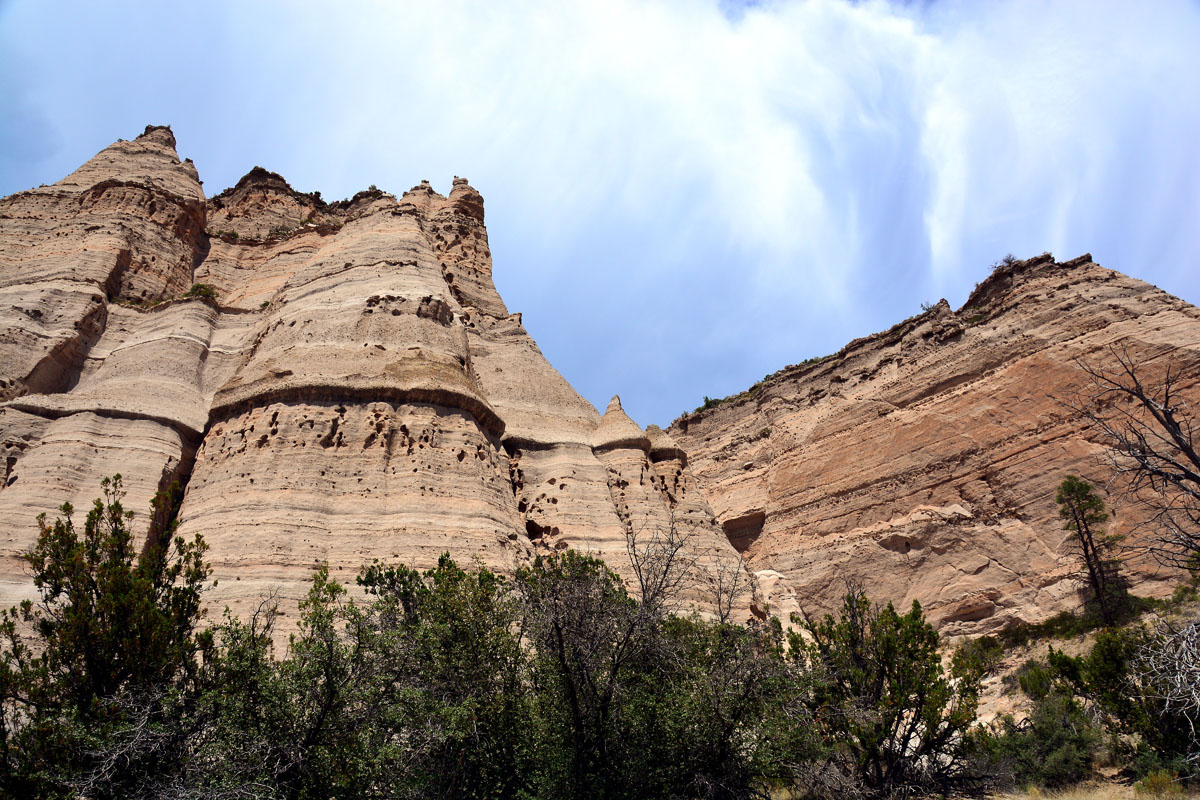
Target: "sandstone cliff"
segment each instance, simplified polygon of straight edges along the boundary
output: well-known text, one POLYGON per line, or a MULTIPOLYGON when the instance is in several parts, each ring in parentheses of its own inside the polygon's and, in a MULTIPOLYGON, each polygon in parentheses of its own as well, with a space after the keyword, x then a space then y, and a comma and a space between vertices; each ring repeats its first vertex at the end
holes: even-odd
MULTIPOLYGON (((679 418, 669 430, 691 458, 691 468, 734 545, 743 552, 777 612, 830 610, 843 592, 846 578, 859 580, 874 598, 906 604, 917 598, 945 633, 980 633, 1020 621, 1037 621, 1079 604, 1054 499, 1056 487, 1068 473, 1085 476, 1102 485, 1108 478, 1098 437, 1064 404, 1085 384, 1077 359, 1102 368, 1112 363, 1111 347, 1127 350, 1150 375, 1170 364, 1183 371, 1182 395, 1200 401, 1200 310, 1153 287, 1099 266, 1088 255, 1060 264, 1047 255, 997 268, 956 313, 945 302, 882 333, 853 342, 833 356, 786 369, 716 407, 679 418)), ((1135 557, 1130 562, 1135 592, 1152 595, 1167 593, 1178 576, 1164 573, 1152 562, 1135 557)), ((1139 512, 1111 495, 1114 531, 1131 531, 1139 512)))
POLYGON ((85 510, 102 477, 120 472, 144 534, 147 504, 156 491, 177 478, 187 487, 179 517, 182 535, 203 534, 219 582, 208 603, 244 614, 271 588, 295 604, 314 565, 327 560, 338 577, 350 581, 360 565, 375 558, 429 568, 443 552, 506 572, 538 552, 575 547, 598 555, 627 577, 629 536, 673 527, 685 534, 702 571, 737 560, 677 448, 661 430, 650 436, 624 414, 616 397, 602 416, 552 368, 494 289, 481 196, 457 177, 447 198, 423 183, 398 198, 373 188, 336 204, 294 191, 282 177, 257 167, 230 189, 206 201, 194 165, 178 158, 170 129, 150 126, 136 141, 113 144, 63 181, 0 200, 0 432, 4 469, 0 495, 0 605, 34 593, 17 557, 36 538, 35 516, 68 501, 85 510), (189 292, 194 283, 213 287, 215 298, 189 292))
MULTIPOLYGON (((1060 265, 1045 256, 996 269, 958 312, 939 306, 817 362, 790 367, 710 410, 642 431, 614 401, 599 415, 549 364, 493 286, 481 196, 460 178, 445 197, 423 182, 398 198, 373 188, 336 204, 294 191, 282 177, 257 167, 223 193, 206 200, 193 164, 179 159, 170 129, 150 126, 137 140, 113 144, 60 183, 0 199, 0 605, 33 594, 17 556, 34 541, 36 516, 70 500, 82 513, 104 476, 120 472, 144 533, 149 498, 174 479, 185 483, 180 532, 205 536, 219 582, 209 604, 243 613, 272 587, 294 602, 314 565, 326 560, 343 580, 372 558, 430 567, 442 551, 507 572, 537 552, 573 547, 596 553, 629 578, 626 544, 637 533, 674 528, 687 534, 703 575, 719 574, 742 550, 776 613, 830 609, 850 577, 864 582, 876 598, 922 602, 947 633, 975 633, 1045 617, 1078 603, 1052 496, 1068 472, 1105 481, 1097 439, 1063 403, 1084 382, 1075 359, 1103 366, 1112 346, 1124 348, 1152 373, 1170 363, 1185 370, 1184 393, 1199 396, 1200 312, 1185 302, 1081 258, 1060 265), (216 298, 188 292, 194 283, 213 286, 216 298)), ((1135 589, 1148 595, 1168 591, 1175 577, 1134 559, 1135 589)), ((1115 529, 1131 530, 1138 513, 1112 496, 1115 529)))

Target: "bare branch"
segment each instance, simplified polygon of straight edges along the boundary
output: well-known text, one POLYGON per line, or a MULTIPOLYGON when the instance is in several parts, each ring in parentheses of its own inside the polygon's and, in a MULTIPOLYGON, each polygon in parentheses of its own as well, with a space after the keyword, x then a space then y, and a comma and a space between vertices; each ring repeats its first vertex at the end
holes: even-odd
POLYGON ((638 586, 642 605, 651 613, 668 613, 676 609, 683 601, 684 590, 690 588, 699 558, 695 545, 696 535, 694 530, 684 530, 672 510, 665 530, 661 525, 644 524, 639 530, 630 529, 627 534, 626 549, 638 586))
POLYGON ((1193 622, 1179 630, 1163 626, 1155 638, 1143 647, 1136 662, 1142 696, 1162 702, 1166 711, 1186 720, 1191 743, 1188 759, 1194 769, 1200 769, 1200 672, 1200 622, 1193 622))
POLYGON ((743 557, 739 554, 736 558, 726 557, 718 557, 714 563, 708 566, 701 578, 701 582, 712 601, 718 622, 724 624, 732 621, 733 613, 740 600, 752 591, 749 576, 743 557))
POLYGON ((1091 384, 1070 406, 1099 431, 1108 442, 1108 461, 1125 496, 1148 509, 1151 533, 1150 551, 1162 564, 1193 569, 1200 558, 1200 457, 1195 444, 1196 427, 1186 403, 1179 397, 1181 375, 1178 369, 1169 366, 1161 380, 1149 381, 1146 371, 1123 349, 1109 350, 1117 366, 1108 370, 1083 362, 1077 362, 1091 384))

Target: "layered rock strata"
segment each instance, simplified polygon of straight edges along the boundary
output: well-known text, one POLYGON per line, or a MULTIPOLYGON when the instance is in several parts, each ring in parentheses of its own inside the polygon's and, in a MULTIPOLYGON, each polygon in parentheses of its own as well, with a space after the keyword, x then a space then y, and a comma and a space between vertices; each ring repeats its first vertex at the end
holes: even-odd
MULTIPOLYGON (((669 431, 690 455, 692 469, 732 543, 743 553, 779 612, 832 610, 850 579, 859 582, 874 598, 906 605, 919 599, 933 621, 949 634, 986 632, 1021 621, 1034 622, 1079 605, 1073 563, 1055 504, 1055 489, 1068 473, 1084 476, 1103 487, 1110 477, 1100 438, 1069 405, 1088 383, 1077 362, 1109 369, 1114 351, 1128 353, 1151 378, 1171 366, 1183 376, 1179 396, 1200 401, 1200 310, 1155 288, 1093 263, 1089 254, 1062 264, 1046 256, 999 267, 977 287, 963 307, 953 312, 945 302, 884 332, 853 342, 833 356, 788 368, 718 406, 676 419, 669 431)), ((1133 553, 1128 564, 1135 592, 1152 595, 1167 594, 1178 577, 1133 553)), ((1134 533, 1143 512, 1111 493, 1112 531, 1134 533)))
MULTIPOLYGON (((279 176, 256 167, 232 188, 206 201, 192 163, 179 161, 170 129, 151 127, 135 141, 115 143, 60 183, 0 200, 0 444, 4 449, 4 482, 0 492, 0 605, 34 593, 18 557, 36 538, 35 516, 68 501, 84 509, 105 475, 123 474, 127 508, 142 512, 155 491, 178 479, 186 486, 179 517, 181 535, 203 534, 218 583, 208 603, 245 614, 270 590, 280 591, 289 620, 314 566, 326 562, 345 581, 372 559, 430 568, 442 553, 507 572, 539 553, 573 547, 596 554, 631 579, 628 547, 672 530, 688 539, 684 552, 703 575, 738 561, 687 469, 682 453, 661 430, 650 436, 624 414, 616 397, 602 416, 552 368, 493 286, 481 196, 457 177, 447 198, 423 183, 398 198, 372 188, 338 204, 296 192, 279 176)), ((705 589, 697 585, 690 599, 705 608, 705 589)))

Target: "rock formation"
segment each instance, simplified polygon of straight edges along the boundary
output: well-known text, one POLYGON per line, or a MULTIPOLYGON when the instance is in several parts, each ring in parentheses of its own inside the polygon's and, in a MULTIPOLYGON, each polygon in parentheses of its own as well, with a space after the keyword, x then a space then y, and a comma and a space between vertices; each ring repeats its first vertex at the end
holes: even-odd
MULTIPOLYGON (((775 613, 830 610, 851 578, 879 599, 920 600, 946 633, 978 633, 1078 605, 1053 492, 1068 472, 1104 483, 1098 437, 1064 404, 1084 383, 1076 359, 1104 367, 1112 347, 1124 348, 1151 374, 1169 363, 1185 371, 1184 393, 1200 399, 1200 310, 1082 257, 1060 265, 1047 256, 999 267, 956 313, 943 303, 880 334, 853 342, 834 356, 786 369, 740 395, 676 421, 669 431, 639 428, 614 399, 601 416, 554 370, 494 289, 481 195, 457 177, 447 198, 424 182, 398 198, 373 188, 338 203, 294 191, 282 177, 256 167, 233 187, 207 200, 191 161, 179 161, 170 129, 151 126, 135 141, 115 143, 61 182, 0 199, 0 521, 0 606, 34 594, 18 556, 36 539, 35 517, 69 500, 83 514, 104 477, 120 472, 144 537, 150 497, 176 479, 186 487, 179 517, 182 535, 203 534, 218 581, 208 604, 244 615, 270 589, 281 591, 290 622, 313 565, 325 562, 346 582, 371 559, 431 567, 442 552, 508 572, 537 553, 573 547, 594 553, 632 580, 627 548, 669 530, 685 535, 702 577, 689 599, 706 608, 712 585, 740 572, 736 551, 743 551, 775 613)), ((1168 591, 1175 577, 1134 559, 1134 589, 1151 595, 1168 591)), ((1132 531, 1139 513, 1111 495, 1115 530, 1132 531)))
MULTIPOLYGON (((295 191, 279 176, 257 167, 230 189, 206 201, 194 166, 178 158, 170 129, 151 126, 136 141, 115 143, 61 182, 0 200, 0 442, 5 460, 0 499, 0 605, 34 594, 18 557, 36 538, 35 516, 68 501, 85 510, 104 476, 120 472, 144 536, 149 498, 175 479, 187 487, 179 515, 181 535, 203 534, 217 581, 208 605, 244 614, 271 588, 281 591, 290 620, 313 566, 326 561, 344 582, 372 558, 430 568, 441 553, 508 572, 537 552, 573 547, 596 554, 629 578, 628 542, 672 529, 688 537, 687 555, 705 572, 737 560, 688 471, 683 453, 662 430, 647 434, 625 415, 616 397, 602 417, 549 364, 494 289, 481 196, 459 177, 447 198, 423 183, 398 198, 373 188, 337 204, 295 191)), ((696 588, 692 600, 704 606, 704 590, 696 588)))
MULTIPOLYGON (((1055 500, 1055 489, 1067 474, 1078 474, 1102 485, 1109 479, 1100 438, 1066 405, 1086 383, 1077 359, 1103 369, 1113 363, 1111 347, 1128 352, 1149 375, 1161 374, 1168 364, 1182 371, 1181 396, 1200 401, 1200 310, 1155 288, 1093 263, 1089 254, 1062 264, 1047 256, 999 266, 955 313, 945 302, 884 332, 852 342, 835 355, 785 369, 738 396, 675 421, 669 432, 690 456, 690 467, 731 541, 745 556, 777 613, 830 611, 844 591, 846 578, 859 581, 874 598, 906 605, 920 599, 931 619, 948 634, 979 633, 1077 608, 1080 604, 1055 500)), ((1135 592, 1152 595, 1168 593, 1179 575, 1163 572, 1150 560, 1134 557, 1129 563, 1135 592)), ((1111 493, 1112 530, 1133 533, 1140 511, 1111 493)))

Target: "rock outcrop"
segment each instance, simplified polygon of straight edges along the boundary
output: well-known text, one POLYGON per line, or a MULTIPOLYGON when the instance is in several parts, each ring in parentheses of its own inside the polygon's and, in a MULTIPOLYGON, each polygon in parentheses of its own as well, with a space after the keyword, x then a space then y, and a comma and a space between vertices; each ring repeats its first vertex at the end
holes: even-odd
MULTIPOLYGON (((1103 369, 1113 365, 1113 348, 1126 352, 1151 376, 1171 365, 1182 374, 1181 396, 1200 401, 1200 310, 1155 288, 1093 263, 1089 254, 1062 264, 1047 256, 997 267, 956 313, 945 302, 882 333, 857 340, 833 356, 784 369, 741 395, 675 421, 669 432, 689 455, 690 467, 734 546, 743 552, 776 610, 818 613, 833 608, 850 578, 859 581, 875 599, 920 603, 946 634, 980 633, 1023 621, 1035 622, 1080 604, 1055 500, 1055 489, 1067 474, 1078 474, 1103 485, 1110 476, 1102 458, 1103 442, 1067 404, 1086 383, 1077 360, 1103 369)), ((1167 594, 1178 577, 1135 555, 1129 562, 1134 591, 1151 595, 1167 594)), ((1112 530, 1133 533, 1140 511, 1111 494, 1112 530)))
POLYGON ((507 572, 538 553, 573 547, 596 554, 629 578, 628 542, 672 529, 687 536, 687 556, 707 571, 738 560, 674 446, 660 430, 650 436, 625 415, 616 397, 602 416, 554 370, 494 289, 481 196, 459 177, 447 198, 423 183, 398 198, 373 188, 336 204, 294 191, 282 177, 257 167, 221 195, 205 200, 195 167, 178 159, 170 129, 150 126, 136 141, 115 143, 60 183, 0 200, 0 444, 4 449, 4 482, 0 490, 0 605, 34 594, 18 557, 36 538, 35 516, 68 501, 85 510, 103 477, 119 472, 145 535, 148 500, 175 479, 186 487, 179 517, 181 535, 203 534, 217 581, 208 604, 246 614, 272 588, 281 592, 289 618, 314 566, 325 561, 345 581, 372 559, 430 568, 442 552, 507 572))
MULTIPOLYGON (((206 200, 194 165, 179 159, 170 129, 151 126, 137 140, 113 144, 61 182, 0 199, 0 606, 35 593, 19 557, 36 539, 35 517, 69 501, 83 514, 105 476, 120 473, 144 538, 150 498, 174 480, 184 485, 179 532, 204 535, 218 582, 208 604, 244 615, 272 588, 285 599, 285 633, 313 566, 325 562, 345 581, 372 558, 431 567, 442 552, 508 572, 537 554, 573 547, 598 555, 632 581, 628 549, 670 531, 687 539, 682 558, 700 567, 690 601, 709 609, 711 585, 726 583, 742 552, 758 578, 737 613, 750 614, 752 596, 780 615, 831 609, 851 578, 880 600, 921 601, 944 633, 969 634, 1040 619, 1078 603, 1054 499, 1056 485, 1070 472, 1104 483, 1100 440, 1065 403, 1085 383, 1077 359, 1102 367, 1120 347, 1152 375, 1170 364, 1183 372, 1182 394, 1200 400, 1200 310, 1152 287, 1079 258, 1059 265, 1048 256, 998 267, 957 313, 945 303, 824 359, 788 368, 711 409, 642 431, 615 398, 601 415, 552 368, 494 288, 482 197, 462 178, 443 197, 424 182, 399 197, 372 188, 338 203, 294 191, 281 176, 256 167, 232 188, 206 200)), ((1136 558, 1129 564, 1136 591, 1166 593, 1176 577, 1136 558)), ((1139 511, 1111 495, 1114 530, 1133 532, 1139 511)))

